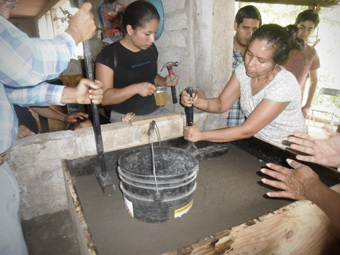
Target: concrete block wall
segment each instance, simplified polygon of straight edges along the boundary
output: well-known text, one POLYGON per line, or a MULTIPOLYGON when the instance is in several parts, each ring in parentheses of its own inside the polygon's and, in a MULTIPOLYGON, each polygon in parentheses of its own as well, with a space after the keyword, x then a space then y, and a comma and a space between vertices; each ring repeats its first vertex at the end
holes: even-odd
MULTIPOLYGON (((155 43, 159 52, 159 72, 164 64, 169 61, 179 61, 179 66, 174 68, 174 72, 180 76, 178 84, 176 88, 178 94, 188 86, 205 90, 208 97, 217 97, 223 89, 231 75, 233 30, 234 10, 234 1, 215 0, 211 1, 197 0, 188 1, 176 0, 163 0, 164 16, 164 28, 161 37, 155 43)), ((168 92, 168 106, 172 110, 178 112, 183 112, 183 108, 179 105, 172 105, 171 96, 168 92)), ((166 69, 159 73, 164 76, 168 73, 166 69)))

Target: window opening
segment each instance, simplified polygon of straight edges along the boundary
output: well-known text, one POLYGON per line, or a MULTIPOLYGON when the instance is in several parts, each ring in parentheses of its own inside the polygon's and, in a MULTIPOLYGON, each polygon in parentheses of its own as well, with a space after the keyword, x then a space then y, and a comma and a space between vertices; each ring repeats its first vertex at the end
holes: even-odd
MULTIPOLYGON (((50 39, 63 32, 68 28, 69 18, 77 12, 78 8, 71 7, 70 3, 68 0, 61 4, 59 3, 55 6, 38 20, 38 25, 40 38, 45 39, 50 39)), ((77 59, 82 59, 84 55, 83 48, 82 44, 78 44, 75 50, 75 54, 77 59)))

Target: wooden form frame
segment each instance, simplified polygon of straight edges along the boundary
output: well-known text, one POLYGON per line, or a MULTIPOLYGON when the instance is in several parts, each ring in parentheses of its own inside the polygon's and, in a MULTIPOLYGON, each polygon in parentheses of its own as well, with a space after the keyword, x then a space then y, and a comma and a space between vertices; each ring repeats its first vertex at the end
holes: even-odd
MULTIPOLYGON (((330 254, 340 254, 340 231, 332 224, 327 216, 315 205, 309 201, 296 201, 291 204, 247 222, 198 241, 196 242, 166 253, 163 255, 207 255, 230 254, 305 254, 311 255, 330 254)), ((83 213, 78 196, 75 191, 70 174, 64 165, 64 172, 69 201, 70 210, 77 228, 79 245, 81 254, 89 254, 94 255, 98 254, 83 213)), ((295 158, 295 152, 277 147, 255 138, 251 138, 232 143, 233 144, 261 159, 272 162, 279 163, 284 162, 286 158, 295 158)), ((335 169, 322 166, 309 164, 320 176, 328 186, 340 193, 340 186, 339 181, 340 173, 335 169)))
MULTIPOLYGON (((325 254, 340 254, 339 241, 340 232, 332 224, 327 216, 316 206, 310 202, 306 201, 298 201, 265 215, 214 235, 165 254, 166 255, 205 255, 228 254, 301 254, 318 255, 327 253, 325 254)), ((333 188, 340 193, 340 185, 337 185, 333 188)))
MULTIPOLYGON (((165 254, 166 255, 205 255, 228 254, 307 254, 311 255, 330 254, 340 254, 340 231, 332 224, 327 216, 315 205, 308 201, 296 201, 296 202, 260 217, 214 235, 165 254)), ((292 150, 285 150, 253 137, 234 142, 233 144, 262 160, 281 164, 285 164, 287 158, 295 158, 296 152, 292 150)), ((336 191, 340 193, 340 187, 339 180, 340 174, 336 169, 314 164, 303 162, 315 170, 326 185, 331 186, 336 191)))

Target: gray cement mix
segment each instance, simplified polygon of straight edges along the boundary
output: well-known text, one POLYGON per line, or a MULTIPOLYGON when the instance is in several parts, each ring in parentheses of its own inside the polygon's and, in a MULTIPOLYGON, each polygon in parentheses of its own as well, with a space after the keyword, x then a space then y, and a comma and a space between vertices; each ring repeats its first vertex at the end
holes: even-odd
MULTIPOLYGON (((219 232, 233 227, 282 207, 292 202, 287 200, 265 198, 265 194, 270 189, 262 185, 260 181, 261 177, 259 172, 261 167, 265 166, 265 162, 261 162, 255 157, 230 144, 228 153, 224 156, 200 163, 197 179, 197 188, 194 195, 194 202, 192 208, 180 218, 172 219, 162 223, 145 223, 131 217, 125 209, 122 192, 118 189, 109 196, 105 196, 95 176, 89 175, 75 178, 75 185, 93 240, 100 255, 110 255, 114 254, 125 255, 137 254, 144 255, 161 254, 181 247, 219 232)), ((114 179, 118 188, 118 178, 114 170, 108 172, 114 179)))

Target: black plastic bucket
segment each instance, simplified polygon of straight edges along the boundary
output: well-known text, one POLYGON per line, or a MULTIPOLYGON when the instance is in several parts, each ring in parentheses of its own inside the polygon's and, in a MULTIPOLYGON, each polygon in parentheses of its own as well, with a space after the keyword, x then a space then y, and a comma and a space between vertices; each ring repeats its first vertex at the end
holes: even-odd
POLYGON ((154 147, 154 160, 156 177, 153 173, 153 160, 151 147, 147 147, 130 150, 122 155, 118 161, 118 173, 121 180, 120 187, 123 193, 125 205, 128 212, 131 216, 141 221, 152 223, 159 223, 171 219, 179 217, 188 212, 193 203, 193 197, 196 186, 196 179, 198 171, 198 162, 193 155, 189 152, 179 148, 160 146, 154 147))

